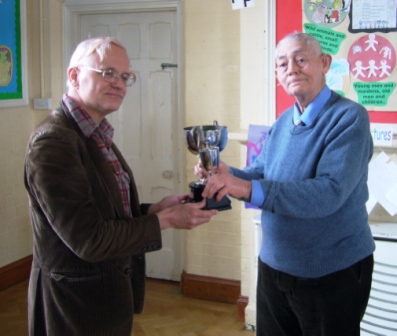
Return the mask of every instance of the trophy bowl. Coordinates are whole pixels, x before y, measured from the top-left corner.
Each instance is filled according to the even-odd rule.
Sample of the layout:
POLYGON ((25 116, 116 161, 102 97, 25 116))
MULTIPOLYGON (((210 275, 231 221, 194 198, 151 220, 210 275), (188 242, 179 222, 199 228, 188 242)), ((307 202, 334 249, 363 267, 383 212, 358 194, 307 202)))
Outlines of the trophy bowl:
POLYGON ((200 150, 207 147, 218 147, 220 152, 225 148, 227 143, 228 137, 228 130, 226 126, 219 126, 215 120, 213 125, 192 126, 184 128, 186 142, 188 146, 188 150, 193 154, 198 155, 200 150))

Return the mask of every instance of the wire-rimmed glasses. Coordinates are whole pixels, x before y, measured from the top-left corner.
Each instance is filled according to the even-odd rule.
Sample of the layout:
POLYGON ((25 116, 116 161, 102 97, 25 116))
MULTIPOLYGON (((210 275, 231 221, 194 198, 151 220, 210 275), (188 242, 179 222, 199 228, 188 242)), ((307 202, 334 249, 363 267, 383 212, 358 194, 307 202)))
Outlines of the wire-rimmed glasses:
POLYGON ((106 82, 113 83, 117 82, 118 79, 121 78, 124 84, 129 87, 133 85, 136 81, 136 77, 135 73, 131 72, 124 72, 120 74, 119 72, 112 68, 107 68, 102 70, 93 68, 86 66, 81 66, 83 65, 79 66, 79 67, 94 71, 101 74, 102 77, 106 82))

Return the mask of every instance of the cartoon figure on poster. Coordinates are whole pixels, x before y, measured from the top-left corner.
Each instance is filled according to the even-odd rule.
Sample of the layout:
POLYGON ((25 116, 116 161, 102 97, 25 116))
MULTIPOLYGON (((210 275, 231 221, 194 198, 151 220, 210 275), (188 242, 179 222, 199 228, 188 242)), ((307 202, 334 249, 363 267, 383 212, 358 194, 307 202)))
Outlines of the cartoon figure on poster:
POLYGON ((349 62, 352 75, 359 80, 367 82, 381 81, 391 76, 396 64, 396 51, 388 39, 376 34, 372 33, 361 37, 352 44, 348 53, 348 62, 349 62))
POLYGON ((345 18, 349 11, 350 7, 351 0, 346 1, 344 0, 329 0, 315 1, 311 0, 304 3, 304 11, 307 18, 309 22, 313 23, 319 26, 331 28, 336 26, 340 24, 345 18))

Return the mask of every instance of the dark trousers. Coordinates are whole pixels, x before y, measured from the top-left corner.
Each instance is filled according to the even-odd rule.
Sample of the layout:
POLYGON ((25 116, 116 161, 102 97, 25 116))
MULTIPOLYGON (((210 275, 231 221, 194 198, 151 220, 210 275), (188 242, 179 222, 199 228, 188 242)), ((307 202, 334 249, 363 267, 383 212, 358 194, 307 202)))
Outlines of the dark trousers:
POLYGON ((363 317, 368 301, 371 288, 373 267, 374 263, 373 255, 370 256, 343 270, 318 278, 299 278, 273 269, 259 259, 258 266, 256 336, 360 336, 360 323, 363 317))

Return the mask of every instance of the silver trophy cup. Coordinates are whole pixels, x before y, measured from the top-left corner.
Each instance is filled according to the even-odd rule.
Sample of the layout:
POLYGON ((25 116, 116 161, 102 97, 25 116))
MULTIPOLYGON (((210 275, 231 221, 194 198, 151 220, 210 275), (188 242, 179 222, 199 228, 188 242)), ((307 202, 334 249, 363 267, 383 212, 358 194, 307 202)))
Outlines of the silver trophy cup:
POLYGON ((199 150, 199 157, 204 167, 208 172, 210 176, 211 176, 216 173, 217 169, 219 166, 219 152, 220 152, 218 147, 207 147, 209 148, 204 148, 199 150))
MULTIPOLYGON (((213 121, 213 125, 208 125, 188 127, 184 128, 185 136, 189 151, 194 154, 199 156, 203 166, 208 172, 210 176, 217 173, 216 172, 219 166, 220 157, 219 153, 225 148, 228 138, 228 134, 227 127, 218 125, 217 121, 213 121)), ((221 201, 216 201, 216 195, 212 198, 206 200, 206 209, 213 209, 224 210, 231 209, 231 203, 227 196, 223 197, 221 201)), ((206 179, 201 179, 188 184, 193 194, 193 202, 200 202, 203 198, 201 195, 205 187, 206 179)))

